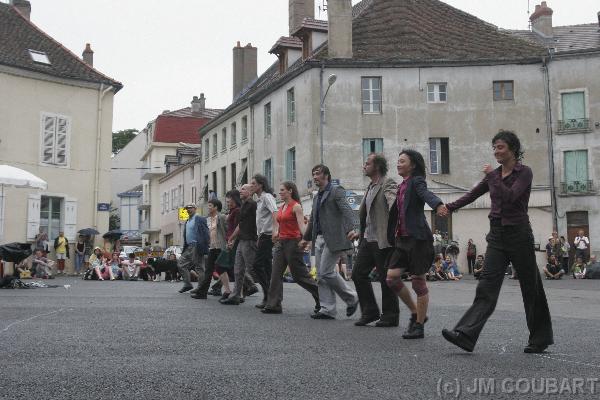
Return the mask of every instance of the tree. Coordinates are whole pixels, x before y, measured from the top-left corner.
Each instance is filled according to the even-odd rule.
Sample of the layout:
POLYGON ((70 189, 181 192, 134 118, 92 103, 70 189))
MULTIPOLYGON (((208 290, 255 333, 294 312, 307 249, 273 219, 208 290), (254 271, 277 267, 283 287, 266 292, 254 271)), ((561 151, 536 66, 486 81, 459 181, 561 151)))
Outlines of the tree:
POLYGON ((117 153, 131 141, 139 132, 137 129, 126 129, 117 132, 113 132, 112 137, 112 151, 115 155, 117 153))

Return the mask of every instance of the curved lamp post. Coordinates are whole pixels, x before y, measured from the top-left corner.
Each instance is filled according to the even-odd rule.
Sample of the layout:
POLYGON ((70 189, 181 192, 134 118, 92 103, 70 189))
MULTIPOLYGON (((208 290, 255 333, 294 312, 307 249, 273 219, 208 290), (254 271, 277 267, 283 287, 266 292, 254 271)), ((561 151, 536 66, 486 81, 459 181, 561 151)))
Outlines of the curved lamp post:
POLYGON ((323 164, 324 162, 324 158, 323 129, 325 117, 325 100, 328 93, 331 87, 336 81, 337 77, 335 74, 331 74, 328 78, 328 85, 326 90, 323 95, 323 70, 321 70, 320 83, 321 94, 322 94, 320 102, 320 130, 319 128, 320 134, 320 163, 323 164))

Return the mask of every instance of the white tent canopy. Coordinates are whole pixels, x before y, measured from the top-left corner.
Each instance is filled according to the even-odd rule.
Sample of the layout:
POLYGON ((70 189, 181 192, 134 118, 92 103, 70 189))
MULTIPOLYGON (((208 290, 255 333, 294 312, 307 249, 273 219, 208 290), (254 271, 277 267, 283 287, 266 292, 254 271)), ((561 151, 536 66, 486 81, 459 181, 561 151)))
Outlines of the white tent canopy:
POLYGON ((27 171, 8 165, 0 165, 0 185, 5 186, 13 186, 23 188, 36 188, 44 190, 47 189, 47 183, 43 180, 27 171))

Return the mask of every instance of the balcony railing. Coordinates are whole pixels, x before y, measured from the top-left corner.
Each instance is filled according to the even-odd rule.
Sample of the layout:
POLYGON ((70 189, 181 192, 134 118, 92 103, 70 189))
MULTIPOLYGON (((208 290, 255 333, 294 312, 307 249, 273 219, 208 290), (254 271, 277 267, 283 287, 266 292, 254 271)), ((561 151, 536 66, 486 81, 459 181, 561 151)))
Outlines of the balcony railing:
POLYGON ((585 181, 581 181, 561 182, 561 194, 564 195, 575 194, 573 195, 582 194, 586 194, 595 193, 595 189, 592 180, 585 181))
POLYGON ((581 118, 577 119, 558 120, 558 133, 573 133, 590 132, 590 120, 587 118, 581 118))

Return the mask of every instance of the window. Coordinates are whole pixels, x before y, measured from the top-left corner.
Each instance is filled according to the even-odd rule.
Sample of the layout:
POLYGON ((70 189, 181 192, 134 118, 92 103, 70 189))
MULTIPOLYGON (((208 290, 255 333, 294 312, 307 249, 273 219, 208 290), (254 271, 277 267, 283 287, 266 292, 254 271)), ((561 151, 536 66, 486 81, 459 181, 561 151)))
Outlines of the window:
POLYGON ((212 190, 216 195, 217 193, 217 173, 218 172, 214 171, 212 173, 212 190))
POLYGON ((563 185, 563 192, 586 192, 590 191, 588 187, 588 150, 578 150, 574 151, 564 151, 564 177, 565 181, 563 185))
POLYGON ((183 185, 179 185, 178 188, 178 203, 179 207, 183 207, 184 205, 185 196, 184 195, 184 187, 183 185))
POLYGON ((61 230, 62 210, 62 198, 56 197, 41 196, 40 209, 40 221, 39 230, 48 234, 49 241, 55 239, 61 230))
POLYGON ((222 129, 221 144, 221 153, 226 152, 227 148, 227 129, 225 128, 222 129))
POLYGON ((236 182, 238 178, 237 176, 237 172, 236 163, 232 163, 231 166, 230 170, 231 172, 230 177, 231 175, 231 187, 232 191, 236 186, 236 182))
POLYGON ((268 181, 270 186, 272 187, 272 161, 270 158, 264 161, 263 169, 263 172, 268 181))
POLYGON ((60 166, 68 166, 69 161, 68 157, 69 149, 68 143, 70 126, 70 120, 66 117, 43 113, 41 117, 41 162, 44 164, 60 166))
POLYGON ((447 83, 428 83, 427 87, 428 89, 427 95, 427 99, 428 103, 445 103, 447 100, 447 83))
POLYGON ((227 192, 227 185, 226 187, 227 176, 226 167, 222 167, 221 170, 221 193, 222 197, 224 197, 226 192, 227 192))
POLYGON ((244 185, 243 184, 248 184, 248 159, 244 157, 241 161, 241 170, 240 175, 238 179, 238 184, 244 185))
POLYGON ((195 172, 195 166, 192 166, 190 169, 190 180, 192 181, 194 180, 195 172))
POLYGON ((363 139, 363 162, 367 160, 368 155, 372 153, 382 153, 383 151, 383 139, 381 138, 374 138, 370 139, 363 139))
POLYGON ((247 118, 248 117, 244 116, 241 121, 241 142, 242 144, 246 143, 248 139, 247 136, 247 118))
POLYGON ((213 158, 217 156, 217 133, 214 133, 212 139, 213 140, 212 147, 212 154, 213 158))
POLYGON ((294 182, 296 181, 296 156, 295 147, 292 148, 287 150, 286 155, 286 180, 294 182))
POLYGON ((196 204, 197 202, 197 191, 196 186, 192 186, 191 189, 191 203, 196 204))
POLYGON ((430 174, 449 174, 449 138, 430 138, 429 141, 430 145, 430 149, 429 153, 430 157, 430 174))
POLYGON ((271 135, 271 103, 267 103, 264 107, 264 134, 265 138, 270 137, 271 135))
POLYGON ((585 92, 581 91, 575 91, 577 92, 561 93, 561 98, 562 118, 559 122, 559 131, 589 129, 589 120, 586 116, 585 96, 585 92))
POLYGON ((51 64, 49 59, 46 53, 44 52, 29 49, 29 52, 31 57, 33 61, 37 63, 49 65, 51 64))
POLYGON ((362 113, 381 113, 382 111, 381 77, 362 77, 361 80, 362 113))
POLYGON ((172 188, 174 189, 171 189, 171 210, 175 209, 177 200, 176 195, 176 189, 172 188))
POLYGON ((287 91, 287 120, 288 124, 293 124, 295 121, 295 97, 294 88, 292 88, 287 91))
POLYGON ((202 195, 204 198, 204 199, 208 200, 208 194, 209 180, 209 176, 207 175, 204 176, 203 187, 203 191, 202 195))
POLYGON ((235 122, 231 124, 231 147, 232 149, 236 147, 237 145, 237 127, 235 122))
POLYGON ((494 101, 507 100, 514 100, 514 81, 493 81, 493 97, 494 101))
POLYGON ((209 160, 210 152, 209 142, 209 138, 207 138, 205 139, 204 152, 204 157, 205 161, 207 161, 209 160))

